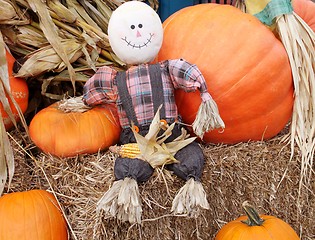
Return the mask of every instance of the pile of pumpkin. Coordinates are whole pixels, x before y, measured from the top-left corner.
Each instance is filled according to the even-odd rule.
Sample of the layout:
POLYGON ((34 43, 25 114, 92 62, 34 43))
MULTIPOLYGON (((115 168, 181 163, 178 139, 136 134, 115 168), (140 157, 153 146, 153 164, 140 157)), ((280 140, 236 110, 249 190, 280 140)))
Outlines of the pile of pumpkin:
MULTIPOLYGON (((291 117, 294 98, 291 70, 285 49, 273 32, 252 16, 244 13, 234 7, 211 4, 203 4, 184 9, 168 18, 164 23, 164 41, 158 57, 158 61, 175 58, 184 58, 198 66, 206 78, 210 93, 218 104, 221 116, 225 123, 226 127, 224 131, 216 130, 206 133, 203 139, 204 143, 223 143, 232 144, 246 141, 267 140, 277 135, 289 122, 291 117)), ((115 108, 109 105, 88 109, 74 110, 66 107, 71 105, 71 100, 65 99, 43 109, 34 116, 29 126, 29 132, 32 140, 43 152, 59 157, 71 157, 80 154, 88 154, 103 150, 117 143, 120 131, 115 108)), ((37 236, 29 235, 26 239, 53 239, 67 239, 66 220, 62 217, 63 213, 54 196, 43 190, 34 190, 29 192, 7 194, 0 198, 0 217, 3 221, 0 232, 0 239, 7 239, 5 233, 12 234, 9 239, 19 239, 21 233, 38 234, 37 236)), ((243 223, 244 217, 227 224, 218 234, 216 239, 230 239, 228 235, 233 235, 235 239, 249 239, 240 237, 239 233, 249 226, 263 224, 263 228, 257 228, 257 232, 251 232, 255 235, 270 231, 276 234, 280 220, 274 218, 249 214, 254 211, 245 206, 249 217, 246 224, 243 223), (276 221, 275 225, 266 223, 276 221)), ((22 111, 26 111, 28 103, 28 89, 25 81, 12 75, 14 58, 7 52, 7 59, 10 77, 10 83, 12 94, 22 111)), ((195 117, 200 101, 196 93, 186 93, 179 91, 175 93, 180 114, 186 123, 191 124, 195 117)), ((315 15, 310 13, 315 10, 315 4, 306 0, 295 0, 293 5, 296 12, 315 30, 315 15)), ((285 239, 299 239, 290 226, 286 225, 281 234, 288 234, 285 239)), ((11 129, 13 125, 5 110, 1 107, 1 113, 7 130, 11 129)), ((13 112, 18 120, 17 110, 12 106, 13 112)), ((283 239, 281 235, 272 239, 283 239)))

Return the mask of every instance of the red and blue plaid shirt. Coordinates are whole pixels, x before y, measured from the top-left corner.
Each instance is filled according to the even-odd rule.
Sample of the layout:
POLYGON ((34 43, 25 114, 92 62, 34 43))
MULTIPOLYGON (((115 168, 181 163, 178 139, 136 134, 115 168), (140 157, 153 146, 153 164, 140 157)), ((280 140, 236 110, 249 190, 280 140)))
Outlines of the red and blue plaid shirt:
MULTIPOLYGON (((168 60, 159 63, 161 69, 163 90, 164 94, 164 103, 166 119, 177 119, 178 115, 177 107, 175 102, 174 93, 174 89, 182 89, 187 92, 196 91, 198 88, 201 93, 201 97, 203 101, 209 100, 210 96, 207 90, 205 79, 196 65, 193 65, 182 59, 178 59, 174 60, 168 60)), ((86 105, 93 106, 106 103, 115 103, 117 106, 121 127, 125 128, 130 126, 126 113, 122 106, 115 79, 117 71, 109 66, 105 66, 98 69, 98 71, 88 80, 84 86, 83 100, 86 105)), ((154 116, 154 110, 152 97, 152 93, 148 68, 149 64, 143 64, 130 67, 126 72, 126 79, 129 93, 131 97, 137 119, 140 125, 146 125, 150 124, 154 116)))

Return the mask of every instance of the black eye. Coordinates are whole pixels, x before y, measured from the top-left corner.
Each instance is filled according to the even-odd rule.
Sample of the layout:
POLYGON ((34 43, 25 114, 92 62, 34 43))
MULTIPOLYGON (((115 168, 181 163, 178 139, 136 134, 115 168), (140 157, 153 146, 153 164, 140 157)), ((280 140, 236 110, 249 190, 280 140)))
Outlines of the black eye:
POLYGON ((138 27, 141 28, 144 26, 141 24, 139 24, 138 27))
POLYGON ((131 25, 131 27, 130 25, 131 29, 135 29, 135 25, 131 25))

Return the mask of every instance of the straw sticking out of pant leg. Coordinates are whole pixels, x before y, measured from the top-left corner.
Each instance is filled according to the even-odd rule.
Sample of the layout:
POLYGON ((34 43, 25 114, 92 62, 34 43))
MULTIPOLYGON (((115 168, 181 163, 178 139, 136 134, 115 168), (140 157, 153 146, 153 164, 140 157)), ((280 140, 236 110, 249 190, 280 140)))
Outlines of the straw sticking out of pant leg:
POLYGON ((122 180, 119 180, 113 183, 113 185, 102 197, 97 204, 97 212, 104 211, 106 215, 114 217, 124 222, 128 221, 131 223, 141 223, 141 219, 142 209, 140 196, 137 182, 133 179, 127 177, 122 180))
POLYGON ((198 214, 198 210, 203 209, 209 209, 210 207, 206 197, 206 194, 202 185, 200 181, 197 181, 192 178, 190 178, 186 183, 179 191, 175 197, 172 203, 172 206, 171 211, 175 214, 186 214, 190 216, 195 216, 198 214))

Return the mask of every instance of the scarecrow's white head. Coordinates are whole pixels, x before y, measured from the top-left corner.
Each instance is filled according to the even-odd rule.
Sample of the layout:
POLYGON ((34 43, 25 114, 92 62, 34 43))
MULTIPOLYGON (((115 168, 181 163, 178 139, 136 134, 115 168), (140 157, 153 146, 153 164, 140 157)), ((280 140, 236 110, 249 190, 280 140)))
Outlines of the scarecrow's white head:
POLYGON ((136 1, 130 1, 124 3, 117 8, 112 14, 109 21, 108 30, 109 41, 113 51, 123 62, 133 65, 150 62, 155 58, 159 51, 162 44, 163 36, 163 30, 161 21, 157 13, 148 5, 142 2, 136 1))

